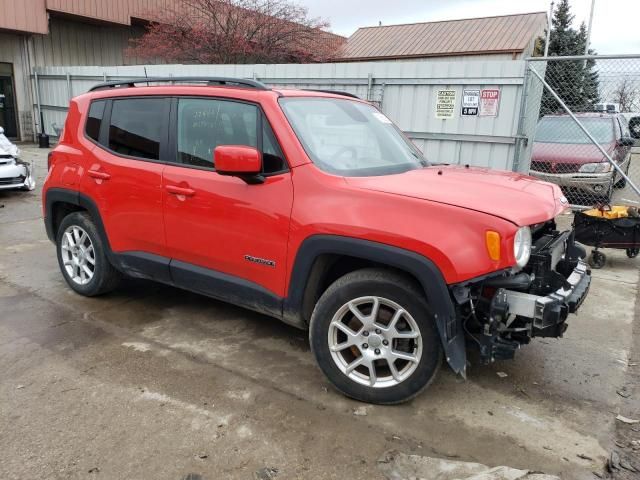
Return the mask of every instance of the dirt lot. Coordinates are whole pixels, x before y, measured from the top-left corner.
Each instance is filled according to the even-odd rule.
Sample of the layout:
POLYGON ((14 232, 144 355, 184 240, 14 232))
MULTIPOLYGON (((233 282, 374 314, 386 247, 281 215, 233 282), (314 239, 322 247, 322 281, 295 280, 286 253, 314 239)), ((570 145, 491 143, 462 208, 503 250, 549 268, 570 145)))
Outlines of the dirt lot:
POLYGON ((616 433, 616 414, 640 418, 637 384, 640 352, 634 350, 634 311, 638 289, 638 262, 611 250, 607 267, 595 273, 591 293, 578 317, 572 317, 565 339, 536 341, 519 351, 515 360, 486 367, 472 365, 467 382, 443 368, 433 387, 410 403, 393 407, 366 406, 346 399, 331 388, 315 366, 305 334, 269 318, 173 288, 142 281, 129 281, 115 293, 90 300, 70 292, 58 271, 53 245, 45 238, 39 192, 46 167, 46 151, 26 146, 23 155, 36 161, 39 184, 35 193, 0 192, 0 297, 0 479, 49 478, 184 478, 192 472, 205 479, 240 478, 384 478, 377 460, 389 450, 537 470, 573 478, 596 478, 611 451, 640 438, 636 425, 616 433))

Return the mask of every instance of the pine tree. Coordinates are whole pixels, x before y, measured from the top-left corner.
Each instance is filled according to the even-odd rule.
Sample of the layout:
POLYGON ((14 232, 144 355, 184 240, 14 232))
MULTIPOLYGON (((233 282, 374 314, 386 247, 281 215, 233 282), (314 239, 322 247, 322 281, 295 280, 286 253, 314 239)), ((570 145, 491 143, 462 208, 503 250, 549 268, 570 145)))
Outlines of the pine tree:
MULTIPOLYGON (((599 88, 599 76, 598 72, 595 68, 597 63, 593 60, 582 62, 582 93, 581 98, 583 111, 589 111, 593 110, 594 105, 600 101, 599 88)), ((579 51, 584 52, 587 44, 587 30, 586 25, 582 21, 578 34, 578 47, 579 51)), ((588 49, 588 55, 594 55, 595 51, 592 49, 588 49)))
MULTIPOLYGON (((599 82, 598 73, 595 69, 595 60, 578 60, 574 61, 547 61, 545 80, 556 92, 573 112, 591 111, 599 100, 599 82)), ((572 27, 574 16, 571 12, 569 0, 560 0, 552 18, 552 27, 549 46, 549 56, 567 56, 584 54, 587 38, 586 26, 582 23, 577 31, 572 27)), ((551 94, 545 89, 542 100, 541 115, 558 112, 562 110, 559 104, 551 94)), ((545 39, 540 42, 541 51, 544 50, 545 39)), ((596 54, 590 48, 589 54, 596 54)))

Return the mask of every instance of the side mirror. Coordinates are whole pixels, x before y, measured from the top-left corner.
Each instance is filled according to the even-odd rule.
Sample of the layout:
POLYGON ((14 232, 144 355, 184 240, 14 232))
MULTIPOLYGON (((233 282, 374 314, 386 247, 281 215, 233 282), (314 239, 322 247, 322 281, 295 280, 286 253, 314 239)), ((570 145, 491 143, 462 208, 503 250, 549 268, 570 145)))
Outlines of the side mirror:
POLYGON ((221 175, 239 177, 249 184, 257 184, 265 182, 262 174, 262 160, 260 152, 256 149, 251 147, 234 145, 223 145, 215 148, 214 155, 214 164, 217 173, 221 175))
POLYGON ((635 142, 635 139, 630 137, 622 137, 619 142, 619 145, 624 146, 634 146, 635 142))

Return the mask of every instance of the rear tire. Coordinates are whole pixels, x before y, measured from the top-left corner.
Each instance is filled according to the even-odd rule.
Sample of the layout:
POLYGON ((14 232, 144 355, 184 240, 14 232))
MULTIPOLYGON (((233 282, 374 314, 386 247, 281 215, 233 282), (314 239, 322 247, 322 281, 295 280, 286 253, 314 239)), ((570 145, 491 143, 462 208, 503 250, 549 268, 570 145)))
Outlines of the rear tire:
POLYGON ((58 228, 56 238, 56 245, 58 261, 63 276, 70 287, 79 294, 90 297, 105 294, 116 288, 122 276, 110 263, 107 258, 105 246, 91 218, 87 212, 73 212, 64 218, 58 228))
POLYGON ((442 363, 442 345, 435 322, 420 287, 403 275, 382 269, 364 269, 347 274, 336 281, 326 290, 317 303, 312 315, 310 325, 310 344, 318 364, 329 380, 341 393, 360 401, 379 404, 395 404, 410 400, 426 388, 434 379, 442 363))

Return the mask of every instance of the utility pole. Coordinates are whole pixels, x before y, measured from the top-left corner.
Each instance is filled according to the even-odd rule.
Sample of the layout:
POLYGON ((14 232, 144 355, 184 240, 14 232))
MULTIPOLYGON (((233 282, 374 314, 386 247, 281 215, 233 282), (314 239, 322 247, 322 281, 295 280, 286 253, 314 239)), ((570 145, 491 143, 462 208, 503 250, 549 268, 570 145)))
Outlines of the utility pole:
MULTIPOLYGON (((592 0, 589 18, 589 21, 587 29, 587 35, 585 44, 585 48, 584 55, 588 55, 589 51, 592 28, 593 18, 595 6, 595 0, 592 0)), ((586 75, 587 75, 588 61, 585 59, 583 63, 583 79, 581 87, 581 93, 584 92, 584 86, 586 75)))
POLYGON ((548 55, 550 41, 550 37, 552 26, 552 20, 554 9, 554 2, 552 1, 551 3, 549 16, 548 17, 548 22, 546 36, 544 53, 544 57, 547 57, 548 55))
POLYGON ((595 0, 592 0, 589 21, 588 25, 586 42, 584 55, 588 55, 589 53, 590 41, 591 37, 593 18, 595 6, 595 0))

